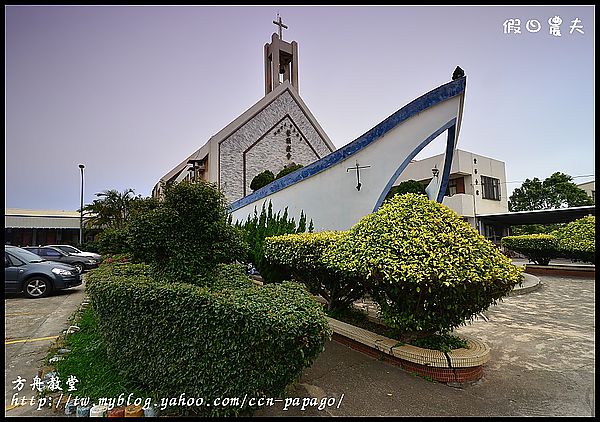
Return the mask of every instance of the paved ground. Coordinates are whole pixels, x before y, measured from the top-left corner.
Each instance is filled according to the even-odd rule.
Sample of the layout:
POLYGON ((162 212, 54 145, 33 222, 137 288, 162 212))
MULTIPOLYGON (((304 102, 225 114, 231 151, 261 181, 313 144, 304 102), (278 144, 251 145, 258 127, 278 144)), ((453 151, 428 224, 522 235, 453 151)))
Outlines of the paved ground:
POLYGON ((391 365, 366 356, 338 343, 330 342, 311 368, 307 369, 291 396, 304 397, 333 398, 334 406, 320 411, 312 408, 302 411, 293 407, 284 412, 281 405, 259 410, 257 416, 301 415, 346 416, 593 416, 595 412, 594 372, 595 324, 595 281, 589 279, 540 276, 544 286, 535 292, 510 297, 485 312, 488 321, 481 319, 456 331, 485 341, 491 348, 491 361, 485 366, 483 378, 477 382, 460 388, 430 382, 391 365), (341 405, 336 408, 343 393, 341 405))
MULTIPOLYGON (((594 371, 595 281, 586 279, 540 276, 544 286, 535 292, 510 297, 485 312, 488 322, 480 318, 471 325, 460 328, 457 332, 473 336, 491 345, 492 354, 482 379, 470 385, 452 386, 430 382, 391 365, 364 355, 336 342, 328 342, 325 350, 305 373, 290 395, 290 399, 297 397, 299 406, 290 401, 288 411, 281 410, 283 403, 259 410, 255 416, 539 416, 594 416, 595 410, 594 371), (324 408, 311 407, 301 410, 302 399, 312 399, 317 406, 322 404, 324 408)), ((67 319, 83 298, 83 286, 45 299, 31 300, 19 297, 5 299, 6 339, 40 338, 59 334, 67 325, 67 319)), ((5 403, 9 409, 13 381, 19 375, 30 380, 36 373, 51 341, 41 341, 5 345, 5 403)), ((33 408, 26 406, 6 410, 6 416, 31 415, 44 416, 33 408)))
POLYGON ((19 393, 18 398, 25 396, 30 399, 33 393, 30 385, 42 365, 42 361, 46 356, 50 345, 54 343, 55 337, 68 327, 68 319, 82 301, 84 294, 84 284, 74 288, 56 292, 48 297, 39 299, 27 299, 24 295, 6 294, 5 299, 5 416, 23 416, 27 415, 40 416, 52 414, 47 408, 37 411, 37 407, 32 407, 29 402, 26 406, 15 406, 11 404, 13 394, 18 391, 12 389, 15 385, 11 383, 20 376, 28 381, 19 393), (24 343, 19 340, 30 339, 24 343))

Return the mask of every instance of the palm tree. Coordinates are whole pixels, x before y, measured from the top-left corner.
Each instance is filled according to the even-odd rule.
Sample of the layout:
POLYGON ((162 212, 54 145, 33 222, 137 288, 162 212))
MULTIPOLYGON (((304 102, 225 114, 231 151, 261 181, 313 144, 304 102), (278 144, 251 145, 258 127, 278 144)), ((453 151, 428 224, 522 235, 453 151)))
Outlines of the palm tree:
POLYGON ((96 194, 99 199, 95 199, 92 203, 83 207, 83 211, 88 214, 86 221, 87 227, 100 228, 114 228, 118 229, 123 228, 129 217, 130 211, 130 207, 133 201, 139 199, 142 195, 135 196, 134 189, 128 188, 121 193, 114 189, 104 191, 96 194))

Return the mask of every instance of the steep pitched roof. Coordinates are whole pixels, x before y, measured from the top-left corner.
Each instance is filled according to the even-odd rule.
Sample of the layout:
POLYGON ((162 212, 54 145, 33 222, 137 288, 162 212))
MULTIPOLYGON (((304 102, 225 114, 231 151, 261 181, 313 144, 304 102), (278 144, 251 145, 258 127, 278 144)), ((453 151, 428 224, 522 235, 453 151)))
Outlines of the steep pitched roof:
POLYGON ((203 159, 210 151, 210 147, 211 143, 220 143, 245 124, 287 90, 293 98, 312 124, 318 133, 324 140, 330 150, 335 152, 336 148, 300 96, 296 89, 291 85, 289 81, 285 81, 272 91, 266 95, 256 103, 212 137, 201 147, 189 156, 159 180, 167 182, 175 178, 188 166, 187 162, 192 159, 203 159))

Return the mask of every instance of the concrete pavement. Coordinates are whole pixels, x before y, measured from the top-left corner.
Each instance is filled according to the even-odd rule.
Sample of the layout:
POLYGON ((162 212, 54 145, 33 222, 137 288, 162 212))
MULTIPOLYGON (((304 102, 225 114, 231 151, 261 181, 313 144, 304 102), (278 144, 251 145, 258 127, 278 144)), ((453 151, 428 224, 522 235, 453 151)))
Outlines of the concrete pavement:
POLYGON ((257 416, 534 416, 593 416, 595 412, 594 374, 595 370, 595 320, 595 281, 576 278, 539 276, 544 286, 534 292, 507 297, 503 301, 484 312, 487 320, 481 318, 455 331, 485 341, 491 348, 491 360, 484 368, 484 377, 471 385, 452 386, 431 382, 332 341, 327 343, 326 349, 306 371, 291 393, 292 397, 332 397, 338 400, 344 395, 341 405, 321 410, 309 408, 303 411, 291 407, 285 412, 282 405, 259 409, 257 416))
MULTIPOLYGON (((456 331, 486 342, 491 348, 491 360, 484 368, 484 378, 472 384, 451 386, 432 382, 332 341, 328 342, 325 350, 291 390, 290 395, 288 410, 283 410, 284 402, 260 409, 255 416, 593 416, 595 412, 594 374, 595 370, 595 281, 577 278, 538 276, 543 284, 538 290, 526 294, 511 296, 484 312, 486 318, 480 318, 456 331), (301 411, 301 404, 316 398, 301 411)), ((67 327, 67 319, 83 299, 83 286, 47 298, 45 303, 18 297, 5 300, 7 338, 42 337, 57 335, 67 327)), ((12 381, 19 375, 29 380, 35 375, 48 349, 49 341, 40 341, 5 345, 5 402, 9 405, 12 394, 12 381)), ((43 416, 51 413, 26 407, 18 407, 5 411, 6 416, 29 415, 43 416)))
POLYGON ((46 298, 32 299, 27 298, 23 295, 10 294, 5 296, 5 416, 49 416, 54 414, 48 409, 43 408, 39 411, 29 403, 25 406, 14 406, 13 396, 17 391, 12 381, 16 380, 19 376, 25 379, 26 383, 18 394, 19 398, 25 397, 30 398, 35 394, 30 385, 41 367, 50 347, 63 330, 67 329, 69 316, 75 311, 83 299, 84 295, 84 284, 74 288, 55 292, 46 298))

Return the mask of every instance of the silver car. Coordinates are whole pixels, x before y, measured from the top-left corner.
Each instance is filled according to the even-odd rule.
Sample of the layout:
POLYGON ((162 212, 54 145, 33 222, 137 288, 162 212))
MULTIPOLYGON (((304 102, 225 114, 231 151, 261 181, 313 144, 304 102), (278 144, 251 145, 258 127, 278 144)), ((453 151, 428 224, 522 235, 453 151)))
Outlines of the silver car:
POLYGON ((93 259, 99 264, 102 260, 102 256, 99 254, 91 252, 85 252, 78 249, 73 246, 69 245, 45 245, 57 248, 69 254, 73 255, 82 256, 93 259))

